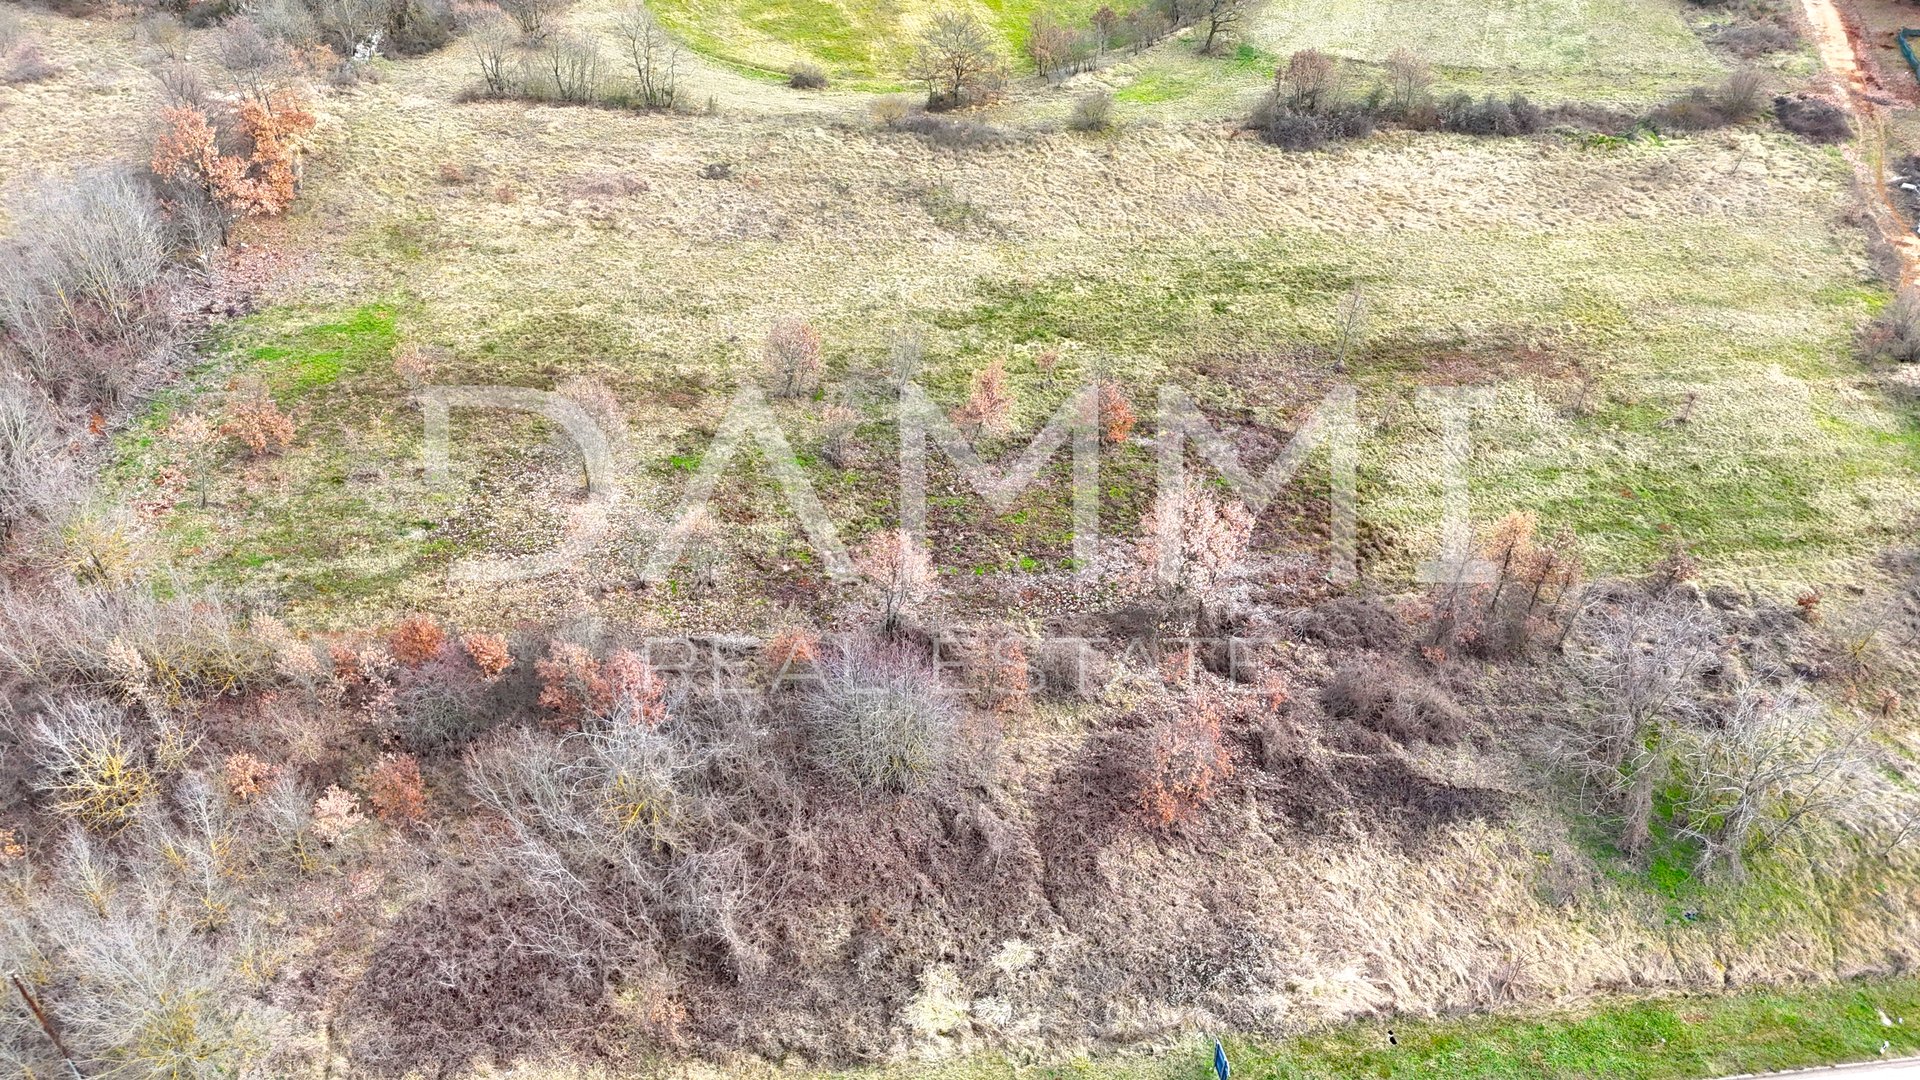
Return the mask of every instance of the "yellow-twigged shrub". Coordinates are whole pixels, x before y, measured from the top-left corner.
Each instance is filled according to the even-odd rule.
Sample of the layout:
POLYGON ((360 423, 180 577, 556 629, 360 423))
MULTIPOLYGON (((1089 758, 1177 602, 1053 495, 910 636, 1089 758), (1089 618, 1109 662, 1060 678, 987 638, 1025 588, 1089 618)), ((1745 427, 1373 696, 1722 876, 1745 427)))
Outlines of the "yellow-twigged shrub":
POLYGON ((35 733, 42 770, 40 784, 54 798, 54 807, 96 833, 115 835, 135 822, 145 804, 159 792, 159 780, 145 752, 129 732, 119 708, 103 702, 75 700, 55 704, 37 723, 35 733))

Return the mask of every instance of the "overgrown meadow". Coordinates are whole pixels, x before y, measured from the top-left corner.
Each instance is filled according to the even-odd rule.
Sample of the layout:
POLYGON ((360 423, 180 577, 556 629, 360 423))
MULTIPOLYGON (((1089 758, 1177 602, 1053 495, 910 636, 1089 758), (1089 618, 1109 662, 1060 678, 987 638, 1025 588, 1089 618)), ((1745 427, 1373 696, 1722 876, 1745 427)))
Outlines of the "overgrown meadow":
POLYGON ((1219 1035, 1257 1069, 1672 1074, 1853 1058, 1910 997, 1920 803, 1913 777, 1919 304, 1903 288, 1898 132, 1823 75, 1794 6, 1637 0, 1581 5, 1160 0, 1135 6, 381 1, 92 5, 0 9, 0 890, 0 1060, 21 1076, 815 1074, 851 1067, 966 1077, 1036 1067, 1183 1076, 1194 1039, 1219 1035), (1699 1004, 1662 996, 1788 986, 1699 1004))

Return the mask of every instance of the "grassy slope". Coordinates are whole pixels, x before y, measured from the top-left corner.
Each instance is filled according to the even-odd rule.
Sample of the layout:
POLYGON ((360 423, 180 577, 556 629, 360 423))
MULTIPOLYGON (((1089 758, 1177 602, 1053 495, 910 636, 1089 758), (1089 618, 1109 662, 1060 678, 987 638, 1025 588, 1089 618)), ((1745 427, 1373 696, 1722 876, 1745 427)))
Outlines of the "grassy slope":
MULTIPOLYGON (((1549 99, 1646 101, 1719 76, 1724 70, 1684 23, 1680 0, 1614 0, 1585 4, 1531 0, 1445 0, 1441 3, 1269 0, 1255 7, 1238 54, 1223 61, 1196 57, 1190 41, 1169 42, 1140 57, 1123 59, 1102 78, 1128 87, 1136 100, 1185 101, 1202 109, 1219 108, 1270 79, 1276 60, 1300 48, 1316 48, 1364 64, 1377 63, 1403 45, 1430 60, 1440 70, 1443 91, 1525 91, 1549 99)), ((940 6, 928 0, 661 0, 655 5, 665 23, 698 53, 750 69, 782 73, 800 62, 816 63, 845 85, 886 90, 898 86, 917 26, 940 6)), ((975 13, 999 31, 1009 57, 1024 68, 1023 48, 1032 14, 1042 10, 1071 25, 1083 24, 1097 0, 974 0, 975 13)))
MULTIPOLYGON (((1332 376, 1323 359, 1289 359, 1328 340, 1339 301, 1357 283, 1372 310, 1368 343, 1351 366, 1374 430, 1365 447, 1364 511, 1390 540, 1376 571, 1397 578, 1430 542, 1437 502, 1427 452, 1436 431, 1407 401, 1420 383, 1494 383, 1502 389, 1476 422, 1475 512, 1536 508, 1550 527, 1576 527, 1597 567, 1634 568, 1675 537, 1693 542, 1717 577, 1793 586, 1843 577, 1920 503, 1920 443, 1910 415, 1862 383, 1850 355, 1852 330, 1885 296, 1868 282, 1859 240, 1833 224, 1846 179, 1838 158, 1777 135, 1731 133, 1628 148, 1398 136, 1333 155, 1284 156, 1251 144, 1144 130, 1101 141, 1058 135, 1028 147, 951 156, 911 138, 723 121, 473 106, 434 113, 386 108, 384 89, 341 104, 342 148, 316 166, 304 223, 345 285, 235 327, 207 383, 272 356, 338 351, 330 336, 366 337, 339 380, 286 391, 289 405, 314 413, 296 453, 260 467, 281 495, 221 501, 219 532, 170 521, 190 566, 259 568, 268 557, 310 616, 446 602, 436 567, 458 552, 535 550, 557 522, 520 489, 464 484, 425 517, 455 523, 424 534, 415 515, 418 420, 387 360, 398 339, 443 349, 438 381, 498 381, 545 387, 588 373, 610 385, 634 428, 634 507, 664 509, 733 381, 752 370, 758 337, 777 314, 802 311, 823 330, 835 383, 857 387, 906 325, 927 329, 929 389, 956 401, 979 363, 1007 356, 1024 431, 1039 425, 1078 378, 1103 370, 1142 386, 1172 379, 1244 421, 1286 430, 1332 376), (344 545, 317 543, 345 506, 391 508, 395 523, 344 545), (647 191, 613 198, 581 194, 580 184, 616 173, 646 182, 647 191), (1567 414, 1579 368, 1599 376, 1592 416, 1567 414), (357 329, 351 305, 392 301, 393 324, 357 329), (458 162, 486 179, 449 187, 434 178, 440 161, 458 162), (1060 378, 1041 377, 1032 357, 1057 345, 1065 357, 1060 378), (734 181, 700 180, 701 161, 743 162, 734 181), (353 432, 357 473, 344 473, 337 427, 353 432), (511 205, 491 197, 500 180, 518 191, 511 205), (343 236, 323 223, 362 222, 343 236)), ((479 422, 468 476, 538 473, 564 493, 570 466, 539 426, 479 422)), ((969 565, 1064 558, 1061 508, 1052 500, 969 565)), ((853 537, 887 519, 885 492, 816 465, 829 507, 853 537)), ((750 549, 793 548, 792 521, 776 512, 741 537, 750 549)), ((1122 506, 1135 503, 1150 463, 1110 460, 1122 506)), ((811 410, 781 406, 798 447, 810 449, 811 410)), ((131 483, 166 460, 160 445, 121 472, 131 483)), ((532 601, 525 592, 482 599, 489 608, 532 601)))
MULTIPOLYGON (((914 33, 936 6, 914 0, 903 3, 892 0, 662 0, 654 5, 664 24, 696 50, 729 63, 781 73, 804 61, 817 64, 839 81, 885 89, 897 84, 911 56, 914 33)), ((1043 10, 1078 23, 1101 5, 1093 0, 979 0, 971 5, 977 14, 999 33, 1008 55, 1025 64, 1023 52, 1032 14, 1043 10)))

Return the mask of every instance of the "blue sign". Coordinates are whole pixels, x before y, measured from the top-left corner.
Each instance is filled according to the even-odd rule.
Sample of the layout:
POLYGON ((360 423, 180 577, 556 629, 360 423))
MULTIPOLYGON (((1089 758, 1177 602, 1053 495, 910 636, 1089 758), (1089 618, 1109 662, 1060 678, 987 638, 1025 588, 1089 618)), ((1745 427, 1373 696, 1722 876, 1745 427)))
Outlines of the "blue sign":
POLYGON ((1215 1044, 1213 1062, 1214 1070, 1219 1080, 1229 1080, 1231 1069, 1222 1044, 1217 1040, 1215 1044))

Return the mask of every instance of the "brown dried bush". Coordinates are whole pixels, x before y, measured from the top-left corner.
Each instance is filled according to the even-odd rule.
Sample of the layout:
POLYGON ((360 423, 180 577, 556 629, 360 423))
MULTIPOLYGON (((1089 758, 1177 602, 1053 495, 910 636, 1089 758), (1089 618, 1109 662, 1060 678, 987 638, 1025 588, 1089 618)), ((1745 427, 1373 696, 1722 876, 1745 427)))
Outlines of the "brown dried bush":
POLYGON ((224 760, 222 771, 228 791, 234 799, 243 802, 249 801, 263 794, 273 783, 279 774, 278 768, 254 755, 244 751, 230 753, 224 760))
POLYGON ((507 640, 502 635, 479 632, 470 632, 460 637, 461 647, 470 661, 487 681, 497 680, 511 667, 513 660, 507 640))
POLYGON ((535 672, 540 684, 539 705, 548 712, 548 725, 563 730, 576 725, 586 716, 604 714, 612 704, 612 689, 604 675, 600 661, 583 647, 572 643, 557 641, 551 643, 547 657, 535 662, 535 672))
POLYGON ((1008 383, 1004 360, 996 359, 972 375, 970 394, 966 402, 955 411, 953 418, 956 424, 980 434, 1000 436, 1010 429, 1015 398, 1008 383))
POLYGON ((238 388, 226 408, 226 415, 220 427, 221 434, 237 441, 256 457, 281 452, 291 447, 295 434, 295 427, 291 418, 285 414, 263 385, 257 382, 249 382, 238 388))
POLYGON ((1097 390, 1097 405, 1101 439, 1107 445, 1119 445, 1126 442, 1137 422, 1133 408, 1118 383, 1109 380, 1101 382, 1097 390))
POLYGON ((824 369, 820 336, 805 320, 795 316, 786 316, 776 321, 769 332, 763 351, 762 361, 769 392, 778 397, 795 397, 811 394, 819 387, 824 369))
POLYGON ((615 649, 606 660, 603 670, 609 693, 609 713, 626 722, 638 723, 650 727, 657 726, 668 719, 666 688, 657 671, 637 652, 626 649, 615 649))
POLYGON ((1422 674, 1396 662, 1372 661, 1342 665, 1320 690, 1320 701, 1329 716, 1351 722, 1390 737, 1403 744, 1428 743, 1451 746, 1465 733, 1466 719, 1447 693, 1422 674))
POLYGON ((230 113, 212 117, 205 109, 181 104, 163 110, 164 129, 154 147, 149 166, 155 175, 196 195, 221 211, 221 238, 224 243, 230 223, 240 218, 277 215, 291 205, 299 190, 304 149, 317 122, 301 90, 277 87, 257 95, 245 95, 230 113), (243 145, 247 151, 227 153, 222 145, 243 145))
POLYGON ((412 615, 403 620, 388 637, 388 650, 396 662, 408 667, 416 667, 436 657, 447 641, 447 635, 437 621, 426 615, 412 615))
POLYGON ((365 778, 364 785, 367 791, 369 804, 380 821, 393 828, 408 828, 423 824, 427 816, 427 793, 417 759, 409 754, 388 754, 383 756, 365 778))
POLYGON ((1177 709, 1160 718, 1145 735, 1133 776, 1141 819, 1150 827, 1162 830, 1174 828, 1195 819, 1235 769, 1223 736, 1219 705, 1198 693, 1184 700, 1177 709))

